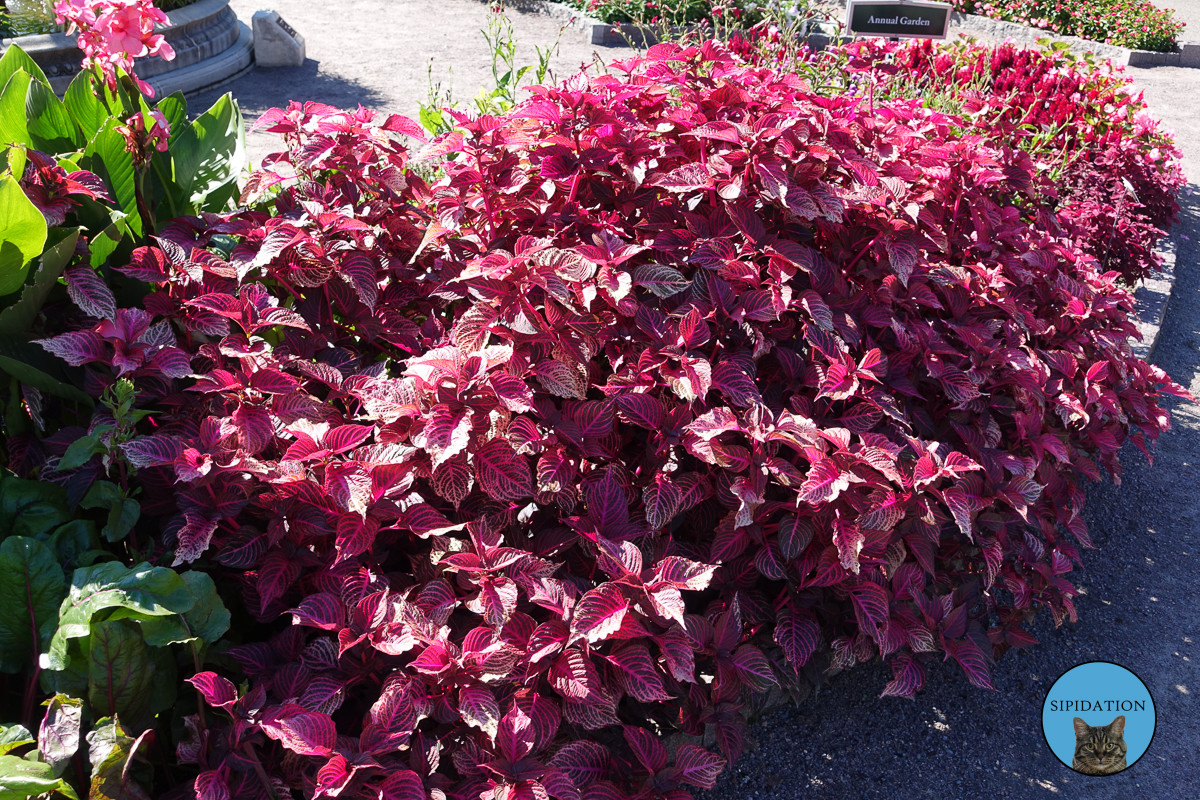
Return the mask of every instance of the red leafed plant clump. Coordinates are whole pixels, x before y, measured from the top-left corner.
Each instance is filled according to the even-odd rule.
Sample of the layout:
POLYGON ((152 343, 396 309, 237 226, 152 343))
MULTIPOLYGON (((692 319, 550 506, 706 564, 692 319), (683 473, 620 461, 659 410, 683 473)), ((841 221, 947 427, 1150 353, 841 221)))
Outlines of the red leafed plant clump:
MULTIPOLYGON (((159 410, 155 430, 124 445, 144 482, 175 487, 156 558, 202 565, 242 597, 230 657, 190 678, 209 708, 189 717, 179 759, 200 769, 195 793, 209 800, 301 791, 306 798, 684 799, 691 788, 707 788, 742 747, 742 711, 775 687, 800 694, 824 672, 883 656, 895 671, 883 694, 907 697, 922 687, 927 663, 951 659, 984 688, 993 658, 1034 641, 1022 626, 1039 606, 1073 619, 1071 572, 1088 540, 1079 478, 1119 473, 1117 453, 1128 438, 1143 448, 1168 425, 1157 399, 1183 390, 1129 351, 1131 294, 1037 195, 1028 152, 966 134, 957 119, 900 99, 869 108, 857 98, 815 96, 801 78, 741 64, 715 43, 693 49, 662 44, 610 74, 542 88, 505 118, 460 119, 461 130, 424 147, 424 180, 395 134, 422 135, 410 121, 299 103, 263 119, 289 145, 251 179, 239 213, 178 220, 124 272, 156 285, 145 311, 179 333, 152 346, 182 349, 198 379, 180 380, 148 353, 120 368, 159 410), (718 755, 688 741, 668 751, 660 736, 714 732, 718 755)), ((81 364, 130 345, 116 329, 95 330, 84 353, 55 338, 54 351, 81 364)))

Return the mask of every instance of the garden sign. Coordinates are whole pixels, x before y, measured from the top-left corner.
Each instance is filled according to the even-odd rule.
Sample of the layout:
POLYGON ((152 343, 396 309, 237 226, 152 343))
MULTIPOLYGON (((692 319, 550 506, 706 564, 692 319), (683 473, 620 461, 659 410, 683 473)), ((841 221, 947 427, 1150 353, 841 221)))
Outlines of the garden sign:
POLYGON ((909 2, 905 0, 850 0, 847 7, 847 27, 853 35, 881 36, 905 38, 946 39, 952 6, 946 3, 934 2, 909 2))

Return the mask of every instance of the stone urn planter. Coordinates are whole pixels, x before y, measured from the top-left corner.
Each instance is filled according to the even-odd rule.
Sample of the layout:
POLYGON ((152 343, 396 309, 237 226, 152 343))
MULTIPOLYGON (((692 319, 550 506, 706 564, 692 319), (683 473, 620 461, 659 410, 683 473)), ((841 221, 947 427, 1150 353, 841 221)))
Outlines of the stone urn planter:
MULTIPOLYGON (((250 67, 253 61, 253 41, 250 28, 238 19, 226 0, 200 0, 194 4, 169 12, 170 26, 160 29, 176 52, 175 60, 165 61, 158 57, 138 59, 135 73, 154 87, 156 97, 163 97, 176 91, 191 92, 204 89, 229 79, 250 67)), ((80 69, 82 51, 77 48, 75 35, 53 33, 6 38, 0 41, 4 49, 14 43, 28 53, 46 74, 56 93, 63 94, 80 69)))

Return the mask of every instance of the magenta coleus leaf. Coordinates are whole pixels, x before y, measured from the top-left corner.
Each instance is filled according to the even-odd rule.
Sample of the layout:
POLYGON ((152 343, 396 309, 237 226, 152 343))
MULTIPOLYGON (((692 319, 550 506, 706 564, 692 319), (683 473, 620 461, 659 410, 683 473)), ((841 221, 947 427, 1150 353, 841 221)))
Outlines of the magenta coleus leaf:
POLYGON ((523 456, 518 455, 506 441, 495 439, 481 447, 475 454, 475 460, 477 467, 477 475, 480 485, 488 495, 497 500, 513 501, 523 499, 532 495, 532 476, 529 463, 523 456))
POLYGON ((619 629, 629 608, 629 603, 616 584, 606 583, 592 590, 583 596, 576 605, 571 627, 591 644, 609 637, 619 629))

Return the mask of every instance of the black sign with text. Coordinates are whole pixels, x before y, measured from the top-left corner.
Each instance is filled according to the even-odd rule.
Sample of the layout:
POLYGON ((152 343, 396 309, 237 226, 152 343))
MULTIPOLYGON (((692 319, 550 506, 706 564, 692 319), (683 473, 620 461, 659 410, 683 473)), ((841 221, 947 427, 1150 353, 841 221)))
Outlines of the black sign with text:
POLYGON ((914 38, 945 39, 947 35, 952 7, 945 3, 909 2, 901 0, 878 0, 861 2, 850 0, 847 11, 847 26, 852 34, 860 35, 914 38))

